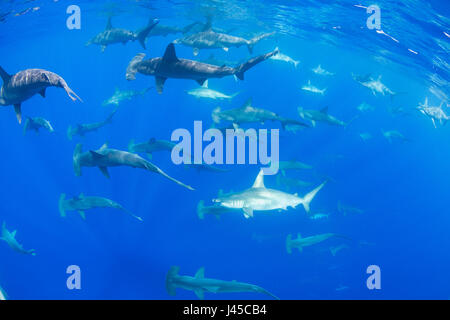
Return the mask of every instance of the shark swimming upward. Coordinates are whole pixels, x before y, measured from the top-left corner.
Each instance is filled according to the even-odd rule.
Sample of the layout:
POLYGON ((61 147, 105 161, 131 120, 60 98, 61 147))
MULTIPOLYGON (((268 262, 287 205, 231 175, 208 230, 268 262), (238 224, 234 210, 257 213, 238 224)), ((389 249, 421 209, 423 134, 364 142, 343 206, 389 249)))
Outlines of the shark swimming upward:
POLYGON ((0 75, 3 81, 3 84, 0 90, 0 106, 6 106, 13 105, 18 122, 21 123, 22 119, 21 104, 26 100, 39 93, 44 99, 46 95, 46 89, 49 87, 56 87, 63 88, 66 92, 70 99, 74 101, 78 100, 82 101, 68 85, 64 79, 55 73, 41 69, 27 69, 19 72, 13 75, 8 74, 1 66, 0 69, 0 75))
POLYGON ((275 299, 279 300, 279 298, 259 286, 235 281, 228 281, 206 278, 204 276, 204 268, 200 268, 197 272, 194 277, 188 276, 182 276, 178 274, 180 268, 176 266, 172 266, 166 276, 166 289, 169 295, 174 296, 176 293, 176 288, 181 288, 187 290, 193 291, 201 301, 204 299, 204 292, 219 293, 249 292, 263 293, 275 299))
POLYGON ((310 212, 310 204, 318 192, 325 186, 326 181, 303 197, 300 197, 296 194, 290 194, 278 190, 266 188, 264 184, 264 174, 261 169, 252 187, 242 192, 232 193, 214 199, 213 202, 217 203, 224 207, 238 209, 242 210, 246 218, 253 217, 253 211, 262 211, 285 210, 289 207, 295 208, 297 205, 302 204, 306 212, 310 212))
POLYGON ((162 93, 165 81, 169 78, 184 79, 189 79, 197 81, 201 86, 208 78, 221 78, 227 76, 236 75, 240 80, 244 80, 244 73, 252 67, 276 54, 279 51, 273 51, 269 53, 255 57, 247 61, 236 67, 231 67, 223 66, 221 67, 187 59, 179 59, 176 54, 173 42, 167 46, 163 57, 152 58, 144 61, 145 54, 142 53, 135 56, 129 64, 126 73, 126 80, 136 80, 136 73, 153 76, 155 77, 157 93, 162 93))

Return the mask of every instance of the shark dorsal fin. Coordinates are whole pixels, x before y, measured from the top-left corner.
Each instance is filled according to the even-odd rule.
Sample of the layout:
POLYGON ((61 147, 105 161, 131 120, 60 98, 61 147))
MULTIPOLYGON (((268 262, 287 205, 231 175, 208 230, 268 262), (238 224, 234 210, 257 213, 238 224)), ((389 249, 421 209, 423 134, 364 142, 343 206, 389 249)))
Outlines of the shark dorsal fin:
POLYGON ((175 48, 173 43, 170 43, 166 48, 163 58, 163 61, 166 63, 171 63, 176 62, 178 61, 178 57, 177 59, 175 48))
POLYGON ((11 234, 12 237, 15 238, 17 231, 18 230, 14 230, 11 234))
POLYGON ((258 175, 255 180, 253 185, 252 188, 265 188, 264 181, 264 173, 262 169, 261 169, 258 175))
POLYGON ((84 198, 84 193, 80 193, 78 197, 80 199, 84 198))
POLYGON ((208 80, 207 80, 203 83, 202 87, 204 88, 208 88, 208 80))
POLYGON ((195 278, 199 279, 203 279, 204 277, 204 273, 205 269, 206 268, 202 267, 199 269, 198 270, 195 275, 195 278))
POLYGON ((149 139, 149 143, 155 143, 156 141, 157 140, 153 137, 149 139))
POLYGON ((105 30, 109 30, 113 28, 112 25, 111 21, 111 17, 109 17, 107 22, 105 30))
POLYGON ((9 75, 1 66, 0 69, 0 76, 2 79, 5 85, 10 80, 11 76, 12 75, 9 75))
POLYGON ((243 104, 242 108, 244 108, 251 107, 252 105, 252 98, 250 98, 243 104))
POLYGON ((107 143, 104 143, 100 148, 98 151, 102 151, 108 148, 108 147, 107 143))
POLYGON ((301 233, 298 233, 297 235, 297 239, 301 239, 302 238, 301 233))
POLYGON ((319 111, 326 114, 328 113, 328 106, 327 106, 323 108, 319 111))

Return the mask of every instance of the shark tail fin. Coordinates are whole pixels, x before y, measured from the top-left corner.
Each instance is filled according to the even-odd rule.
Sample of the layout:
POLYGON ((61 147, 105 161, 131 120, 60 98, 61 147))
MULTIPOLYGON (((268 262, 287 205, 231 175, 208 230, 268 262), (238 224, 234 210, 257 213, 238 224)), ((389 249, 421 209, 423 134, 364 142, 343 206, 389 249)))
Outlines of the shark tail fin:
POLYGON ((74 151, 73 156, 73 165, 74 171, 76 176, 81 176, 82 172, 81 171, 81 167, 79 163, 79 157, 82 152, 82 144, 77 144, 74 151))
POLYGON ((176 295, 176 287, 173 280, 174 277, 177 276, 180 268, 177 266, 172 266, 169 270, 166 276, 166 289, 169 295, 174 296, 176 295))
POLYGON ((199 202, 197 206, 197 214, 199 219, 202 220, 204 219, 204 201, 203 200, 199 201, 199 202))
POLYGON ((107 118, 106 117, 105 123, 112 123, 112 119, 116 113, 117 112, 117 108, 115 108, 107 118))
POLYGON ((136 68, 139 63, 144 59, 145 55, 144 53, 139 53, 132 59, 128 65, 126 72, 126 79, 131 81, 136 79, 137 68, 136 68))
POLYGON ((359 115, 357 115, 355 116, 346 123, 344 124, 344 128, 346 128, 357 119, 359 118, 359 115))
POLYGON ((286 249, 288 254, 291 254, 292 252, 292 248, 291 244, 292 240, 292 236, 293 235, 289 234, 286 239, 286 249))
POLYGON ((146 46, 145 41, 147 37, 150 32, 159 22, 156 18, 155 20, 152 20, 147 27, 140 31, 136 34, 136 38, 145 50, 146 50, 146 46))
POLYGON ((306 212, 309 213, 310 209, 310 204, 311 202, 319 191, 324 187, 327 182, 328 181, 325 181, 319 186, 313 190, 303 197, 302 202, 306 212))
POLYGON ((60 195, 59 202, 59 210, 61 217, 66 217, 66 213, 64 207, 64 203, 66 195, 66 193, 65 195, 64 193, 60 195))
POLYGON ((251 68, 256 65, 263 61, 264 61, 275 55, 280 52, 276 48, 275 50, 266 54, 261 55, 251 59, 243 63, 235 68, 234 73, 238 79, 243 80, 244 80, 244 73, 251 68))

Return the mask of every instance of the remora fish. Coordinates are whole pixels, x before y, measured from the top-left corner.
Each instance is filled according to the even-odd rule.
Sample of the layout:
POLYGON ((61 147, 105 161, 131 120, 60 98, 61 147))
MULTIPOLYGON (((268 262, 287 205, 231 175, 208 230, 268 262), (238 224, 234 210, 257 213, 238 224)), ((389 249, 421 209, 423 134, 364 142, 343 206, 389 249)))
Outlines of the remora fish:
POLYGON ((127 166, 144 169, 159 174, 172 181, 190 190, 194 190, 193 188, 173 178, 168 175, 158 167, 136 154, 124 151, 113 149, 111 149, 105 144, 99 149, 95 151, 82 152, 82 145, 78 144, 75 149, 73 156, 73 165, 76 176, 82 176, 81 167, 98 167, 105 177, 109 178, 108 167, 121 166, 127 166))
POLYGON ((5 106, 14 105, 14 108, 18 122, 21 123, 22 119, 21 107, 21 103, 38 93, 45 98, 47 87, 56 87, 63 88, 71 99, 74 101, 78 100, 82 101, 69 87, 63 78, 52 72, 41 69, 27 69, 19 72, 14 75, 9 75, 4 69, 0 67, 0 75, 3 81, 3 84, 0 91, 0 105, 5 106))
POLYGON ((222 214, 241 212, 237 209, 227 208, 219 205, 207 206, 204 205, 204 201, 203 200, 198 203, 197 208, 197 214, 199 219, 203 220, 206 214, 207 215, 215 215, 218 220, 222 214))
POLYGON ((312 85, 310 80, 309 79, 307 84, 302 86, 301 89, 305 91, 310 91, 308 92, 316 93, 321 95, 325 95, 324 94, 327 89, 326 88, 322 89, 320 89, 312 85))
POLYGON ((194 277, 188 276, 182 276, 178 274, 180 268, 176 266, 172 266, 166 276, 166 289, 169 295, 174 296, 176 293, 176 288, 181 288, 187 290, 194 291, 198 298, 202 300, 204 299, 204 292, 218 293, 239 292, 253 292, 262 293, 270 296, 275 299, 279 300, 279 298, 259 286, 235 281, 228 281, 206 278, 204 276, 204 269, 203 267, 198 270, 194 277))
POLYGON ((228 208, 242 209, 243 213, 246 218, 253 217, 253 211, 287 210, 288 206, 294 208, 301 203, 304 207, 306 212, 309 212, 311 202, 315 196, 324 186, 326 182, 323 183, 318 187, 308 193, 305 197, 301 198, 296 194, 291 194, 273 189, 269 189, 264 186, 264 177, 263 170, 261 170, 256 179, 252 187, 242 192, 227 194, 229 195, 220 196, 212 201, 228 208))
POLYGON ((300 252, 302 252, 304 247, 310 246, 324 241, 332 237, 340 237, 347 238, 334 233, 329 233, 321 234, 304 238, 302 238, 300 233, 298 233, 297 238, 298 239, 292 239, 292 235, 290 233, 287 237, 286 242, 286 249, 289 254, 291 254, 293 248, 297 248, 300 252))
POLYGON ((348 122, 344 122, 329 114, 328 111, 328 107, 325 107, 320 110, 314 110, 312 109, 308 110, 301 108, 303 107, 298 107, 298 112, 301 118, 307 120, 311 121, 311 122, 314 128, 316 126, 316 122, 323 122, 332 125, 344 127, 346 127, 357 117, 355 117, 348 122))
POLYGON ((86 43, 86 47, 92 44, 101 45, 101 51, 104 52, 107 46, 112 44, 121 43, 125 44, 130 41, 134 41, 138 40, 144 49, 146 49, 145 40, 151 30, 158 24, 158 20, 153 21, 145 28, 138 32, 129 31, 125 29, 113 28, 111 21, 111 17, 109 17, 105 30, 96 35, 96 36, 86 43))
POLYGON ((440 124, 440 125, 444 125, 450 120, 450 116, 446 115, 442 108, 444 102, 443 101, 439 107, 433 106, 429 106, 428 104, 428 100, 426 97, 424 104, 420 104, 417 108, 420 112, 430 118, 435 128, 437 128, 436 124, 437 120, 440 124))
POLYGON ((210 28, 204 31, 200 32, 175 40, 174 43, 192 47, 193 49, 193 53, 195 56, 199 54, 199 49, 222 49, 227 52, 230 47, 241 47, 242 45, 246 45, 251 55, 252 54, 254 45, 263 39, 264 39, 276 33, 275 32, 269 33, 265 33, 261 35, 255 37, 249 40, 243 38, 230 35, 223 33, 216 32, 210 28))
POLYGON ((206 80, 203 85, 199 88, 194 89, 187 91, 188 94, 193 96, 197 98, 205 98, 217 100, 222 100, 226 99, 230 100, 232 99, 240 93, 235 93, 231 95, 227 95, 218 91, 208 88, 208 80, 206 80))
POLYGON ((107 198, 90 196, 86 196, 85 197, 83 193, 78 196, 71 199, 65 199, 66 195, 62 193, 59 200, 59 209, 61 217, 66 217, 66 211, 77 211, 84 220, 86 219, 85 210, 96 208, 113 208, 121 210, 135 218, 140 221, 143 221, 143 219, 133 214, 127 210, 119 204, 107 198))
POLYGON ((78 135, 82 137, 87 133, 91 132, 96 131, 106 125, 111 123, 113 117, 117 111, 117 109, 116 109, 103 121, 94 123, 86 124, 79 124, 74 127, 70 126, 68 127, 67 134, 69 140, 73 140, 72 139, 74 135, 78 135))
POLYGON ((129 100, 133 99, 133 98, 138 96, 142 96, 150 90, 152 88, 147 88, 140 91, 128 90, 121 90, 117 88, 116 88, 114 93, 113 96, 106 100, 102 103, 103 106, 112 105, 119 106, 119 105, 122 101, 129 100))
POLYGON ((126 76, 126 80, 135 80, 136 73, 140 73, 146 75, 155 76, 157 93, 162 93, 165 81, 169 78, 188 79, 196 80, 201 86, 209 78, 221 78, 226 76, 235 75, 242 81, 244 78, 244 73, 252 67, 276 54, 277 50, 269 53, 255 57, 247 61, 236 67, 230 67, 224 66, 220 67, 186 59, 179 59, 176 55, 174 44, 170 43, 167 47, 163 57, 152 58, 144 61, 145 54, 141 53, 135 56, 128 65, 126 76))
POLYGON ((24 126, 23 133, 25 135, 27 131, 33 130, 37 133, 38 133, 40 128, 46 129, 46 130, 51 133, 55 131, 49 121, 45 119, 40 117, 36 117, 32 118, 28 116, 24 126))
POLYGON ((31 249, 32 250, 25 250, 22 245, 18 243, 16 239, 15 239, 17 231, 9 232, 6 228, 6 224, 7 223, 3 222, 2 227, 2 236, 1 234, 0 240, 4 241, 15 251, 22 254, 30 254, 34 256, 36 255, 35 250, 31 249))

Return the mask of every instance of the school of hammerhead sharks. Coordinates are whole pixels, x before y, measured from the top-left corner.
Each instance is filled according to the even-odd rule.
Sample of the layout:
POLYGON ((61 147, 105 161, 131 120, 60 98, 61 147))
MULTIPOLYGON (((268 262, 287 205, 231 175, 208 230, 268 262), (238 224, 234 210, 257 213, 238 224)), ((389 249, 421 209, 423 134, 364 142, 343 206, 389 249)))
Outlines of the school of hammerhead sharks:
MULTIPOLYGON (((110 45, 137 41, 146 50, 146 39, 152 36, 183 33, 183 37, 168 44, 162 57, 146 59, 143 53, 138 54, 129 62, 125 75, 127 80, 136 80, 136 74, 154 77, 157 92, 162 95, 166 79, 194 79, 201 87, 187 92, 197 97, 215 99, 232 99, 234 95, 229 96, 218 91, 208 88, 208 79, 231 76, 244 81, 244 73, 267 59, 283 61, 297 67, 299 62, 275 49, 271 52, 256 56, 232 67, 215 59, 212 54, 208 60, 200 61, 178 58, 174 44, 192 47, 195 57, 203 49, 221 49, 227 51, 232 47, 246 46, 252 55, 254 45, 275 33, 262 34, 248 40, 240 37, 229 35, 225 31, 213 28, 210 22, 203 23, 197 22, 182 28, 161 25, 157 19, 151 19, 147 26, 136 32, 113 27, 110 17, 105 28, 85 45, 99 45, 102 52, 110 45)), ((266 188, 264 184, 264 174, 261 170, 250 188, 242 192, 220 193, 211 206, 206 206, 202 200, 197 207, 198 218, 204 219, 205 215, 217 216, 231 212, 241 213, 247 218, 253 217, 255 211, 288 210, 301 204, 309 215, 310 204, 318 192, 327 184, 326 180, 303 197, 274 189, 266 188)), ((25 101, 38 94, 45 98, 47 87, 63 88, 71 100, 83 102, 60 75, 47 70, 39 69, 27 69, 11 75, 0 66, 0 75, 3 81, 0 94, 0 106, 13 106, 18 123, 24 122, 24 132, 41 130, 54 131, 49 121, 40 117, 23 119, 22 106, 25 101)), ((97 167, 105 177, 110 178, 109 168, 119 166, 138 168, 154 172, 187 189, 194 191, 192 187, 170 176, 156 165, 138 154, 146 154, 151 161, 153 152, 170 151, 176 146, 172 141, 152 139, 143 143, 130 142, 127 151, 109 148, 106 144, 97 150, 84 151, 81 144, 76 145, 73 155, 73 168, 76 176, 81 176, 83 167, 97 167)), ((344 127, 348 126, 354 119, 344 122, 329 114, 327 108, 316 110, 298 109, 299 120, 284 118, 271 111, 254 107, 250 99, 242 107, 226 110, 215 109, 212 113, 213 123, 227 122, 226 126, 217 129, 238 129, 241 124, 274 121, 280 122, 284 130, 293 132, 305 127, 315 126, 317 122, 344 127)), ((204 292, 216 293, 223 292, 257 292, 278 299, 275 295, 256 285, 246 283, 205 278, 203 267, 193 277, 179 275, 179 267, 172 266, 166 276, 166 288, 169 295, 175 295, 176 287, 193 291, 199 299, 204 299, 204 292)), ((85 211, 94 208, 115 208, 123 211, 139 221, 143 220, 112 200, 101 197, 79 195, 68 200, 63 193, 59 200, 59 209, 61 216, 66 217, 66 211, 76 211, 85 220, 85 211)), ((301 252, 304 248, 324 241, 332 237, 349 238, 335 233, 327 233, 307 237, 287 235, 286 249, 289 254, 295 248, 301 252)), ((281 174, 277 176, 277 184, 289 187, 307 186, 306 182, 286 177, 285 171, 308 169, 312 167, 298 161, 279 161, 278 166, 281 174)), ((67 135, 70 141, 76 135, 81 136, 97 130, 111 122, 117 108, 104 121, 73 126, 68 126, 67 135)), ((396 94, 383 84, 379 77, 352 75, 355 80, 371 90, 373 94, 390 95, 396 94)), ((429 106, 427 100, 417 108, 430 119, 435 127, 437 123, 444 124, 450 119, 439 106, 429 106)), ((36 255, 35 250, 26 250, 16 239, 16 231, 10 232, 3 223, 0 238, 18 253, 36 255)), ((141 91, 121 91, 117 89, 115 94, 103 104, 118 106, 120 102, 146 93, 149 89, 141 91)), ((399 131, 387 131, 382 134, 390 141, 395 140, 404 141, 408 140, 399 131)), ((324 96, 326 89, 320 89, 308 82, 301 89, 324 96)), ((338 210, 344 213, 358 212, 362 210, 338 204, 338 210)), ((322 76, 332 76, 335 74, 324 69, 319 65, 313 72, 322 76)), ((362 113, 372 107, 362 103, 358 108, 362 113)), ((325 214, 311 214, 311 219, 323 219, 325 214)), ((205 170, 222 170, 203 163, 205 170)), ((332 250, 333 255, 347 245, 342 245, 332 250)), ((0 288, 0 298, 6 299, 6 293, 0 288)), ((361 140, 369 139, 368 135, 361 135, 361 140)))

